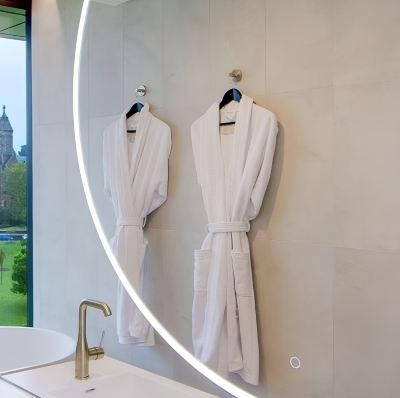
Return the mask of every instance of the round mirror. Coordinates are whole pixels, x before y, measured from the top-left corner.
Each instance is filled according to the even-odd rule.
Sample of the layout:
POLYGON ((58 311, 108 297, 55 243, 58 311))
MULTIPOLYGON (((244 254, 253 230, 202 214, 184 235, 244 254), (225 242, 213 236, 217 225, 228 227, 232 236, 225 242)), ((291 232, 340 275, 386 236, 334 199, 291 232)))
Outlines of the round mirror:
POLYGON ((84 1, 75 58, 74 95, 74 123, 80 169, 91 214, 102 243, 121 282, 108 287, 117 309, 115 355, 131 355, 137 363, 186 383, 201 386, 196 376, 182 365, 170 365, 168 348, 158 335, 199 372, 233 395, 283 398, 315 396, 370 396, 380 384, 380 396, 393 396, 397 378, 386 379, 397 362, 395 330, 400 331, 394 316, 397 299, 400 192, 396 185, 398 162, 397 110, 396 43, 393 32, 399 29, 393 17, 400 9, 388 1, 385 8, 371 3, 361 8, 354 1, 344 3, 270 0, 242 1, 157 0, 105 1, 84 1), (369 363, 380 364, 370 370, 369 363))

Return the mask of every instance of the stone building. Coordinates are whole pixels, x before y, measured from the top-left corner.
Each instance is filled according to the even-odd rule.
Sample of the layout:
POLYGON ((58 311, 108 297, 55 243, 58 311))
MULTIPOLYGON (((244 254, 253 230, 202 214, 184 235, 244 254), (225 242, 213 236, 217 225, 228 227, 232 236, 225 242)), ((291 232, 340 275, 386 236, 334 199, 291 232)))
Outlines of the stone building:
POLYGON ((13 129, 5 112, 5 106, 3 106, 3 113, 0 119, 0 207, 7 207, 7 196, 4 190, 4 184, 2 174, 5 169, 17 161, 16 154, 13 148, 13 129))
POLYGON ((20 151, 18 151, 17 156, 17 161, 21 163, 27 163, 27 154, 28 156, 27 149, 27 145, 23 145, 20 147, 20 151))
POLYGON ((16 161, 16 156, 15 152, 13 148, 13 129, 5 112, 5 106, 3 106, 3 113, 0 119, 0 170, 2 171, 10 165, 16 161))

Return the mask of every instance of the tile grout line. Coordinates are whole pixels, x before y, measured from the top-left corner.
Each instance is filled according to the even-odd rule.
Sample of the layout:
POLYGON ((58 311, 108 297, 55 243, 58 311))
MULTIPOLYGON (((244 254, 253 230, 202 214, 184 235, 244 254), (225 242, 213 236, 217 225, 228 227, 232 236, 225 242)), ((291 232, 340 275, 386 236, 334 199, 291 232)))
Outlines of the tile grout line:
POLYGON ((267 1, 269 0, 265 0, 264 3, 264 24, 265 22, 264 31, 264 47, 265 55, 264 60, 265 64, 264 77, 265 81, 264 82, 264 89, 265 97, 267 97, 268 93, 268 85, 267 81, 268 77, 268 49, 267 28, 267 12, 268 14, 267 7, 267 1))
MULTIPOLYGON (((334 248, 333 257, 333 266, 332 289, 332 361, 332 398, 334 398, 336 393, 336 385, 335 362, 335 308, 336 310, 335 302, 336 282, 335 284, 336 276, 336 251, 334 248)), ((331 79, 332 85, 331 94, 332 118, 333 128, 331 132, 332 136, 331 144, 334 149, 335 132, 336 127, 335 106, 335 96, 334 73, 334 64, 333 60, 334 56, 335 29, 334 18, 334 9, 331 7, 331 27, 332 41, 331 45, 332 57, 331 79)), ((331 162, 331 179, 332 189, 331 193, 332 197, 333 235, 335 236, 336 232, 335 190, 335 186, 334 182, 335 178, 335 166, 334 168, 335 150, 333 152, 331 162)), ((334 5, 330 6, 334 8, 334 5)))
POLYGON ((383 249, 373 248, 353 247, 317 242, 310 242, 290 240, 280 239, 272 239, 267 237, 265 238, 258 238, 267 242, 272 242, 289 244, 300 245, 316 246, 321 248, 332 249, 337 249, 359 251, 379 254, 385 254, 396 255, 400 254, 400 249, 383 249))

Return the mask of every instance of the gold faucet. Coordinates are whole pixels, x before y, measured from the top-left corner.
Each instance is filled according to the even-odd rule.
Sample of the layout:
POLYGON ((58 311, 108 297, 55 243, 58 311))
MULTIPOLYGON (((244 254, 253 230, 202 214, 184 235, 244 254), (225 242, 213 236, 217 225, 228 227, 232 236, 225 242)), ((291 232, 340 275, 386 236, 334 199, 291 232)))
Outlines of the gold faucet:
POLYGON ((103 312, 106 317, 112 314, 109 306, 105 303, 89 299, 85 299, 81 301, 79 308, 79 332, 75 355, 75 378, 82 380, 89 378, 89 359, 97 360, 103 358, 104 354, 104 350, 101 346, 97 347, 88 348, 86 336, 86 315, 87 307, 92 307, 103 311, 103 312))

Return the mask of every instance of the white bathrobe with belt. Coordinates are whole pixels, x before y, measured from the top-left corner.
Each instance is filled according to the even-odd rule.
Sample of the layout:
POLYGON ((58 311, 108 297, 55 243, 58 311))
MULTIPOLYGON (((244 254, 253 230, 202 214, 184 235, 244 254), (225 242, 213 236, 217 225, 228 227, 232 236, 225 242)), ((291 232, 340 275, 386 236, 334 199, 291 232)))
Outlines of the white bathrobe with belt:
POLYGON ((225 376, 230 372, 238 373, 247 383, 258 384, 259 372, 259 354, 255 306, 249 245, 247 234, 250 228, 249 222, 258 215, 269 180, 278 129, 276 119, 273 113, 253 103, 252 99, 243 95, 240 103, 232 102, 221 110, 221 121, 236 120, 236 125, 224 128, 226 132, 220 133, 219 122, 220 118, 219 103, 215 102, 203 116, 193 123, 191 131, 193 150, 198 181, 201 186, 203 199, 208 218, 207 235, 200 250, 195 250, 194 293, 192 328, 194 351, 196 357, 213 369, 225 376))
MULTIPOLYGON (((150 113, 148 103, 140 112, 132 117, 137 124, 136 133, 127 135, 126 111, 120 116, 118 120, 105 130, 103 141, 103 156, 105 189, 111 198, 116 218, 116 227, 114 235, 111 240, 111 246, 122 268, 138 294, 142 296, 143 274, 143 262, 148 242, 144 236, 143 229, 147 215, 160 206, 167 199, 168 171, 168 162, 171 146, 171 136, 169 127, 150 113)), ((120 344, 154 345, 154 333, 152 328, 134 304, 119 281, 117 304, 117 332, 120 344)))

